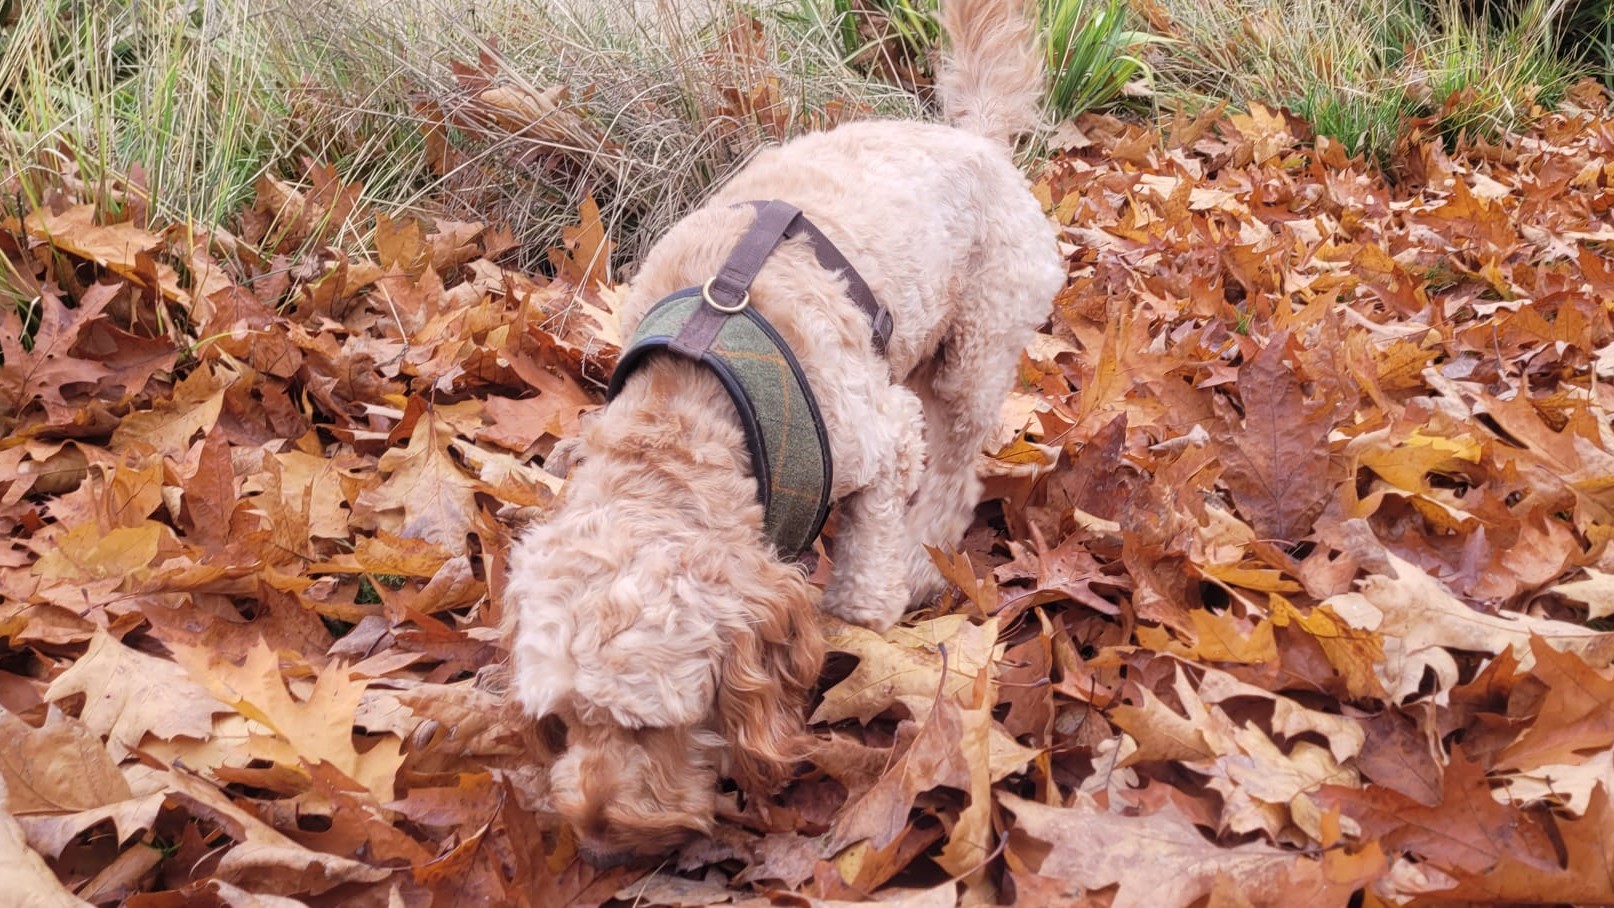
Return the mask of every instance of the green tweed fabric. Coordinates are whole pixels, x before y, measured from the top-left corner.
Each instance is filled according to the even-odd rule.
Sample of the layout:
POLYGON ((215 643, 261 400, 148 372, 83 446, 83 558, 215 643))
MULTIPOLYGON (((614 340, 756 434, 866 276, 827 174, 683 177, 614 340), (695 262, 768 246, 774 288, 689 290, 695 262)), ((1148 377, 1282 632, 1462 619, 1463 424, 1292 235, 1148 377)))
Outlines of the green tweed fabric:
MULTIPOLYGON (((791 353, 771 325, 750 307, 727 316, 702 361, 719 375, 735 404, 746 430, 754 461, 764 459, 755 469, 760 482, 765 476, 767 487, 759 486, 759 497, 765 507, 765 534, 783 556, 797 556, 811 547, 827 514, 832 469, 827 438, 817 404, 791 353)), ((668 346, 695 312, 705 304, 698 289, 679 292, 657 304, 640 323, 620 359, 617 374, 612 377, 612 396, 648 352, 659 351, 678 355, 668 346)))

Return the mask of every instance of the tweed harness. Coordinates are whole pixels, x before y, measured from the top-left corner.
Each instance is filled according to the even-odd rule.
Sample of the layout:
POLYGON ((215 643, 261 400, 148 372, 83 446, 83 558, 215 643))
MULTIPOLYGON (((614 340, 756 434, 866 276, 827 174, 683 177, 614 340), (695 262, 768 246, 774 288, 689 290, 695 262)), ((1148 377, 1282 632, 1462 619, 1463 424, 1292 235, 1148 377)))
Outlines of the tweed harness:
POLYGON ((629 377, 653 353, 664 352, 703 364, 716 375, 731 399, 742 423, 765 514, 764 533, 782 556, 797 557, 809 550, 828 514, 832 475, 831 453, 824 421, 797 359, 771 324, 749 304, 749 287, 774 249, 786 238, 804 236, 824 270, 840 273, 848 282, 848 296, 870 319, 874 349, 884 354, 894 325, 889 311, 879 305, 870 288, 835 246, 794 206, 775 200, 746 203, 758 211, 753 225, 738 241, 720 270, 702 286, 683 289, 659 301, 642 319, 621 355, 610 382, 607 399, 615 398, 629 377))

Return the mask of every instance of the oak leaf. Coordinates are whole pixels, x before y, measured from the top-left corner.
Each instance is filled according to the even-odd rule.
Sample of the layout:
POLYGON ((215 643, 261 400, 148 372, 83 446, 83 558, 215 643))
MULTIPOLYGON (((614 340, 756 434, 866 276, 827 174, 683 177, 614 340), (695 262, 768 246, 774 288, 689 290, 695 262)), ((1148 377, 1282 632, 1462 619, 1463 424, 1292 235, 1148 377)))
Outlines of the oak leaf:
POLYGON ((1614 680, 1607 671, 1600 671, 1578 656, 1557 651, 1540 638, 1531 638, 1529 645, 1534 668, 1529 675, 1547 688, 1534 721, 1524 733, 1497 756, 1496 768, 1532 770, 1548 764, 1573 764, 1595 753, 1607 753, 1614 744, 1614 680))
POLYGON ((894 705, 901 705, 910 717, 921 719, 928 715, 940 689, 945 697, 956 698, 968 692, 977 673, 993 658, 997 648, 997 621, 974 624, 964 615, 949 615, 908 627, 898 625, 883 635, 854 625, 835 624, 826 635, 830 649, 856 656, 859 662, 850 675, 829 690, 809 720, 812 724, 842 721, 853 717, 864 724, 894 705))
POLYGON ((1499 853, 1497 862, 1481 873, 1459 872, 1451 874, 1457 885, 1440 893, 1441 898, 1515 904, 1549 902, 1588 905, 1614 903, 1614 874, 1608 871, 1614 864, 1614 816, 1607 787, 1599 784, 1591 793, 1584 815, 1573 820, 1557 820, 1556 838, 1564 844, 1564 860, 1538 861, 1535 854, 1508 849, 1499 853))
POLYGON ((1550 589, 1555 592, 1588 606, 1588 619, 1593 620, 1607 617, 1614 614, 1614 573, 1609 573, 1588 567, 1585 571, 1587 575, 1586 579, 1559 584, 1550 589))
MULTIPOLYGON (((51 868, 26 842, 25 835, 19 823, 8 811, 0 810, 0 889, 26 908, 86 908, 91 904, 76 897, 63 885, 51 868)), ((0 787, 0 799, 6 795, 5 791, 0 787)))
POLYGON ((129 647, 99 628, 91 639, 87 652, 49 685, 46 697, 55 702, 80 693, 86 698, 79 716, 86 726, 107 738, 107 745, 113 757, 120 760, 139 747, 148 734, 168 740, 180 737, 203 739, 213 735, 213 715, 227 711, 212 699, 206 688, 196 683, 179 665, 129 647))
POLYGON ((1300 853, 1260 843, 1219 846, 1170 806, 1145 815, 1125 816, 1107 811, 1080 793, 1069 806, 1052 806, 1001 793, 998 802, 1014 814, 1016 822, 1010 848, 1022 863, 1039 875, 1063 881, 1069 899, 1115 886, 1113 908, 1185 908, 1210 895, 1220 876, 1233 877, 1254 905, 1347 905, 1361 881, 1329 873, 1328 861, 1316 861, 1300 853), (1047 848, 1039 861, 1028 856, 1047 848), (1023 836, 1036 841, 1040 846, 1019 839, 1023 836))
POLYGON ((836 849, 866 839, 874 848, 883 848, 902 834, 909 821, 909 813, 918 795, 939 786, 969 791, 972 771, 963 751, 957 745, 965 733, 963 710, 953 698, 939 696, 904 752, 861 798, 843 808, 829 834, 829 840, 836 849))
POLYGON ((29 234, 45 241, 56 248, 93 261, 122 277, 162 294, 167 299, 188 307, 191 298, 189 293, 180 287, 178 273, 174 267, 155 258, 164 243, 162 238, 127 221, 97 225, 98 213, 95 205, 81 204, 56 212, 48 208, 37 209, 24 219, 23 225, 29 234))
POLYGON ((153 826, 164 797, 160 791, 136 795, 97 735, 80 722, 52 708, 42 726, 36 729, 9 713, 0 709, 0 734, 10 743, 0 751, 0 774, 6 794, 4 809, 22 824, 31 845, 41 853, 54 859, 79 834, 102 821, 113 820, 119 843, 153 826))
POLYGON ((1486 874, 1504 860, 1546 869, 1558 866, 1557 855, 1548 832, 1537 821, 1496 800, 1481 763, 1457 751, 1445 767, 1440 804, 1432 806, 1423 805, 1399 793, 1381 788, 1327 787, 1316 795, 1317 801, 1327 807, 1335 807, 1359 824, 1363 835, 1393 851, 1406 851, 1446 872, 1486 874))
POLYGON ((99 362, 72 356, 72 349, 86 326, 101 315, 118 291, 119 285, 101 284, 83 294, 76 309, 68 309, 56 292, 41 293, 38 300, 39 321, 32 334, 31 346, 24 348, 25 331, 20 310, 8 305, 0 315, 0 403, 15 416, 36 399, 41 402, 52 424, 70 424, 80 408, 76 402, 70 402, 62 395, 70 388, 81 385, 93 386, 112 372, 99 362))
POLYGON ((474 498, 479 485, 462 471, 449 452, 453 434, 449 425, 431 415, 418 420, 405 448, 388 450, 379 460, 377 469, 388 476, 379 486, 362 491, 354 504, 369 511, 379 519, 380 527, 401 536, 415 537, 445 546, 454 551, 462 547, 478 510, 474 498))
POLYGON ((222 879, 248 890, 290 895, 307 894, 318 895, 345 883, 374 882, 387 878, 393 872, 355 860, 308 849, 274 829, 207 782, 178 767, 168 774, 169 796, 192 814, 215 824, 236 843, 223 852, 215 874, 222 879))
POLYGON ((306 776, 305 765, 326 761, 368 790, 378 803, 392 801, 396 774, 403 761, 400 739, 383 737, 361 752, 354 745, 355 716, 367 685, 348 680, 346 666, 332 662, 315 677, 313 688, 301 700, 291 696, 281 675, 279 655, 261 642, 240 666, 219 659, 200 649, 176 646, 176 654, 191 676, 206 687, 215 699, 268 729, 269 735, 252 735, 248 745, 253 755, 306 776))
POLYGON ((1538 635, 1555 649, 1606 662, 1614 652, 1614 634, 1600 633, 1575 624, 1504 611, 1488 616, 1459 601, 1441 582, 1392 553, 1388 554, 1391 574, 1373 574, 1360 581, 1360 591, 1331 597, 1323 603, 1352 627, 1382 634, 1385 660, 1375 668, 1378 677, 1394 700, 1400 701, 1418 692, 1426 669, 1434 672, 1438 690, 1449 690, 1459 679, 1453 649, 1495 654, 1509 648, 1525 668, 1531 666, 1530 639, 1538 635))
POLYGON ((1244 408, 1242 421, 1230 412, 1222 412, 1222 425, 1215 431, 1226 467, 1222 477, 1241 513, 1245 515, 1258 536, 1269 539, 1297 540, 1306 534, 1326 504, 1334 485, 1328 443, 1336 403, 1307 398, 1298 376, 1284 362, 1289 338, 1280 334, 1239 370, 1238 389, 1244 408))
POLYGON ((224 406, 225 393, 240 377, 227 369, 204 363, 176 385, 171 398, 156 402, 151 410, 130 413, 121 420, 113 433, 109 448, 121 452, 138 446, 181 462, 196 436, 208 434, 217 423, 224 406))

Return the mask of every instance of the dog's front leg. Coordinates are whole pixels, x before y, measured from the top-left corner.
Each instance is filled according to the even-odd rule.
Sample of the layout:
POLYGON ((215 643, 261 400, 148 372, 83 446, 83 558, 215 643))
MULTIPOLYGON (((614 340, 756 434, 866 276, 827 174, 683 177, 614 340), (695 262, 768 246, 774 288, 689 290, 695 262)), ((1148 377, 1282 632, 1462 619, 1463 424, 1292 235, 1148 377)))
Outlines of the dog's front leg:
POLYGON ((823 609, 847 621, 880 630, 895 624, 909 605, 906 554, 911 544, 907 538, 906 514, 908 502, 919 486, 926 459, 922 408, 917 397, 905 387, 891 386, 884 390, 879 423, 891 432, 874 453, 870 481, 841 502, 841 526, 834 545, 834 571, 823 600, 823 609))

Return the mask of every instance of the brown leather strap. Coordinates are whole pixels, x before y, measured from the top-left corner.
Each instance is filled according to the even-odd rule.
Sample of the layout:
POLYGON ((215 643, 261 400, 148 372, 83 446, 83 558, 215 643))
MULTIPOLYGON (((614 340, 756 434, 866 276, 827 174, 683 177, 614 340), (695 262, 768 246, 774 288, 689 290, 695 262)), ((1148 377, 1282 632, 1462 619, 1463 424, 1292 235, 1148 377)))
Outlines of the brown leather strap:
POLYGON ((848 295, 870 320, 872 338, 876 351, 883 355, 888 347, 894 323, 889 311, 880 305, 866 282, 833 243, 797 208, 781 200, 746 202, 758 211, 757 218, 752 227, 743 235, 711 284, 709 295, 722 306, 738 306, 768 256, 783 238, 805 236, 820 266, 829 271, 842 274, 848 282, 848 295))
POLYGON ((669 345, 675 352, 692 359, 699 360, 704 356, 721 330, 729 315, 719 311, 708 305, 702 305, 694 312, 669 345))
POLYGON ((750 203, 758 208, 756 219, 750 229, 742 235, 708 287, 709 299, 726 308, 741 307, 749 287, 769 256, 801 213, 799 209, 782 202, 774 201, 766 203, 750 203))

